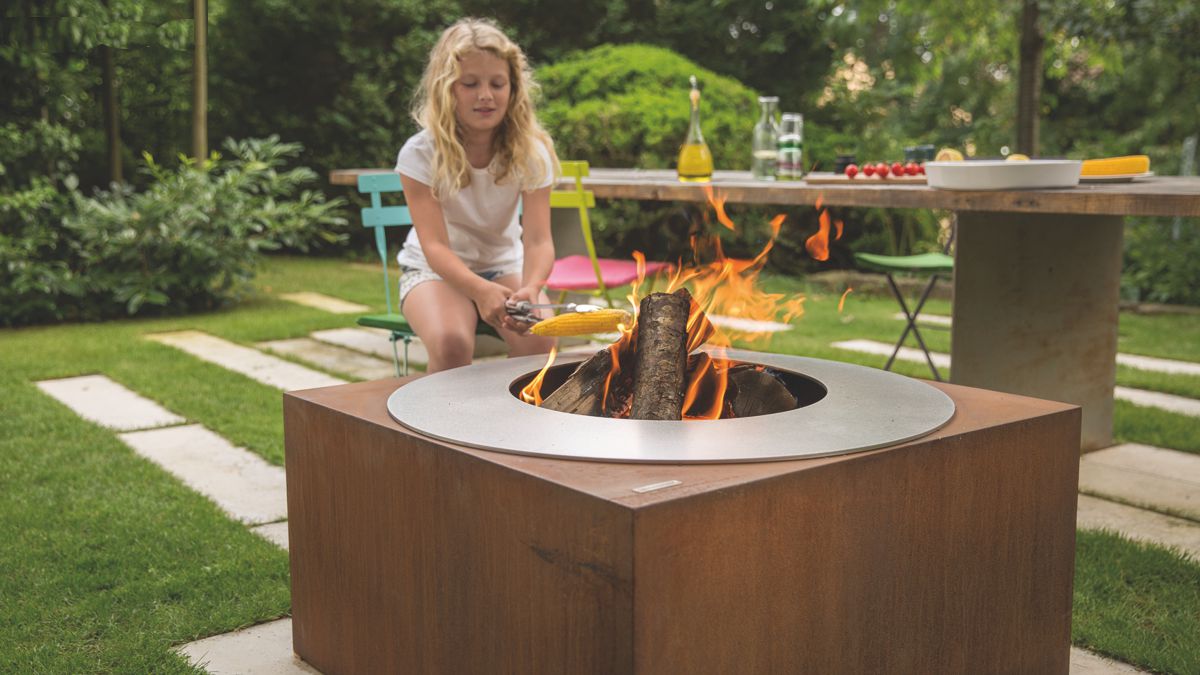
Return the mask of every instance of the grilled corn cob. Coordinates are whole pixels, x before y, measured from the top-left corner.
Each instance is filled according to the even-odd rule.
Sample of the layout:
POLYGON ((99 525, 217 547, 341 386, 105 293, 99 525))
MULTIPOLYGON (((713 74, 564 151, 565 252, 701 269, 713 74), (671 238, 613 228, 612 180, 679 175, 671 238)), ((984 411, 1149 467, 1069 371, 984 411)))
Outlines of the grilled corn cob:
POLYGON ((628 325, 632 320, 631 314, 621 309, 603 309, 588 312, 570 312, 554 316, 538 322, 531 327, 530 332, 541 336, 560 337, 610 332, 615 331, 620 323, 628 325))
POLYGON ((1086 160, 1082 161, 1081 175, 1088 176, 1095 176, 1129 174, 1137 174, 1149 171, 1150 161, 1149 157, 1144 155, 1118 157, 1086 160))

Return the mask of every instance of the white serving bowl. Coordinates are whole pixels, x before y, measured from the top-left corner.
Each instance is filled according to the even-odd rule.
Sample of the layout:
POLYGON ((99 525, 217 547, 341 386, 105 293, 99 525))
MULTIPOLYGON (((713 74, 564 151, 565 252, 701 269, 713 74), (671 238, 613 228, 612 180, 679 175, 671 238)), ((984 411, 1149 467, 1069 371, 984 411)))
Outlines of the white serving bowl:
POLYGON ((1024 161, 986 160, 942 161, 927 162, 925 166, 928 185, 933 188, 956 190, 996 190, 1062 188, 1075 187, 1079 184, 1082 162, 1078 160, 1037 159, 1024 161))

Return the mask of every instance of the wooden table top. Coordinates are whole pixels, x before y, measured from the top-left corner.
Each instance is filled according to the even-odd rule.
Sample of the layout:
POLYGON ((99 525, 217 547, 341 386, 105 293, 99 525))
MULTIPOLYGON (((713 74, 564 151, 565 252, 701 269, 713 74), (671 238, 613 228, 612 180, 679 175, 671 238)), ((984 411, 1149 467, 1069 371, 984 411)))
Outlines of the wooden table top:
MULTIPOLYGON (((1126 183, 1082 183, 1076 188, 1002 191, 957 191, 933 189, 922 185, 902 185, 877 182, 848 185, 810 185, 803 181, 772 182, 756 181, 745 171, 716 171, 711 185, 731 203, 790 205, 813 205, 818 200, 829 206, 942 209, 961 211, 975 211, 1134 216, 1200 216, 1200 177, 1149 177, 1126 183)), ((673 170, 608 169, 594 167, 583 183, 599 198, 663 201, 707 201, 703 184, 679 183, 673 170)), ((346 169, 330 171, 329 179, 332 184, 354 186, 358 175, 366 173, 387 173, 390 169, 346 169)))

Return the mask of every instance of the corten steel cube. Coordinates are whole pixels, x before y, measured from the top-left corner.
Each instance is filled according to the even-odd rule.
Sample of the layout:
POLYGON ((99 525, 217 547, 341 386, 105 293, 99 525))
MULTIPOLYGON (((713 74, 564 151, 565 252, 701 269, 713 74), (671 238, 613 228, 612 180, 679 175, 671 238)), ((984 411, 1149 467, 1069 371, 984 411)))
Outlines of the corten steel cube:
MULTIPOLYGON (((718 674, 737 673, 1068 673, 1080 415, 1074 406, 950 385, 936 385, 954 399, 958 411, 948 425, 915 441, 855 454, 784 462, 702 465, 620 464, 549 459, 491 452, 424 438, 389 418, 385 399, 403 380, 386 380, 288 393, 284 403, 295 652, 324 673, 718 674)), ((470 401, 463 401, 463 424, 471 424, 470 401)))

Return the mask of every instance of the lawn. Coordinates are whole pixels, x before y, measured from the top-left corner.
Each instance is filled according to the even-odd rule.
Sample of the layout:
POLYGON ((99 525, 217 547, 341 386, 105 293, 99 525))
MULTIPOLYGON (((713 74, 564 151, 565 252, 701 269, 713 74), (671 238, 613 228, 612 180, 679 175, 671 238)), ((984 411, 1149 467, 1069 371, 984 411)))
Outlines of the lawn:
MULTIPOLYGON (((276 294, 307 289, 379 308, 381 295, 376 267, 325 259, 269 258, 252 293, 237 307, 204 315, 0 331, 0 517, 0 664, 0 672, 193 672, 169 647, 289 613, 287 554, 223 515, 216 507, 125 447, 113 433, 81 419, 33 386, 34 381, 99 372, 278 465, 284 460, 280 392, 142 337, 146 333, 186 329, 201 330, 242 344, 304 336, 315 330, 349 326, 353 319, 281 301, 276 294)), ((1200 565, 1159 548, 1140 546, 1109 535, 1084 534, 1078 546, 1074 637, 1077 643, 1162 672, 1196 672, 1200 657, 1200 565)), ((777 335, 769 350, 882 366, 884 358, 833 349, 830 342, 860 337, 890 343, 902 328, 892 299, 850 295, 839 314, 838 296, 810 291, 800 279, 768 278, 768 290, 808 295, 806 310, 793 331, 777 335)), ((1125 352, 1200 361, 1200 317, 1121 317, 1121 349, 1125 352)), ((1200 452, 1200 420, 1118 404, 1116 432, 1120 439, 1200 452)), ((1200 398, 1200 377, 1150 375, 1122 368, 1119 383, 1200 398)), ((924 330, 932 349, 949 351, 948 331, 924 330)), ((901 362, 899 372, 928 378, 927 368, 901 362)), ((932 302, 931 311, 949 314, 948 303, 932 302)))

